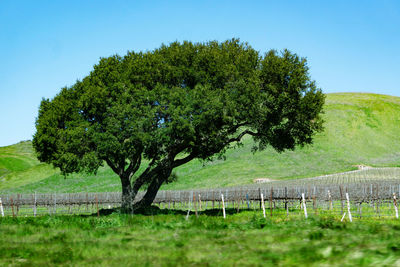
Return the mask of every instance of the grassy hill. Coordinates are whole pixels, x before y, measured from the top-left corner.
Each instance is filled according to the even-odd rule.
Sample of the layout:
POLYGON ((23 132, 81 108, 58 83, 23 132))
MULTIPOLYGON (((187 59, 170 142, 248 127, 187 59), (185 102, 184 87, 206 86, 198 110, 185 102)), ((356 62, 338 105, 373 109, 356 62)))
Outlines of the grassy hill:
POLYGON ((5 147, 0 147, 0 190, 4 191, 9 188, 17 188, 25 185, 28 183, 33 183, 41 180, 56 172, 56 170, 49 165, 39 162, 34 155, 32 145, 30 141, 24 141, 14 145, 5 147))
MULTIPOLYGON (((317 135, 313 145, 286 152, 280 154, 271 149, 253 154, 251 151, 252 141, 249 137, 244 142, 244 146, 227 152, 225 161, 219 160, 204 163, 197 160, 191 162, 177 169, 178 181, 164 186, 163 189, 211 188, 247 184, 252 183, 253 178, 291 179, 316 176, 355 169, 354 165, 363 164, 380 167, 389 166, 400 166, 400 98, 385 95, 354 93, 338 93, 327 95, 324 118, 326 122, 324 132, 317 135)), ((118 177, 107 167, 100 168, 97 176, 81 174, 73 174, 64 179, 58 171, 45 164, 41 164, 34 158, 30 142, 23 142, 12 146, 0 148, 0 193, 12 192, 16 193, 39 192, 83 192, 120 191, 120 183, 118 177)))

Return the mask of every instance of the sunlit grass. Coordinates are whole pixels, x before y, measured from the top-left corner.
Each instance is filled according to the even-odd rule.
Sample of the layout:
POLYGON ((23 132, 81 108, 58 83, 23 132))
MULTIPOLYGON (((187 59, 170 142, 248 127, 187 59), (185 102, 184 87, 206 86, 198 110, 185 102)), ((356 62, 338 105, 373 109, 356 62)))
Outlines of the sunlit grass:
POLYGON ((398 239, 400 232, 400 221, 390 219, 370 220, 359 220, 352 223, 344 223, 333 217, 310 217, 306 220, 298 217, 288 219, 284 216, 276 216, 264 219, 259 212, 247 211, 236 214, 230 214, 225 220, 220 216, 190 216, 187 221, 184 214, 162 214, 149 216, 139 215, 130 216, 115 214, 100 217, 92 216, 72 216, 0 218, 0 248, 1 253, 0 265, 69 265, 142 266, 146 265, 169 266, 188 266, 192 265, 227 266, 237 265, 252 266, 297 266, 302 265, 319 266, 323 265, 346 266, 395 266, 399 264, 400 250, 398 239))

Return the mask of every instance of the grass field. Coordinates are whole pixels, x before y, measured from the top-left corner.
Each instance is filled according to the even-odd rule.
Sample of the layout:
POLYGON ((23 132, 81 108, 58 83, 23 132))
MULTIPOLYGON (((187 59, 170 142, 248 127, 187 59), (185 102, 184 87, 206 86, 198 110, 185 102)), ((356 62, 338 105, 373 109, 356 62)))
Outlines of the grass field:
MULTIPOLYGON (((314 145, 279 154, 271 149, 253 154, 251 150, 252 142, 249 137, 244 142, 244 146, 227 152, 225 161, 217 160, 205 163, 195 160, 177 169, 178 181, 161 187, 164 189, 177 189, 210 188, 250 184, 254 178, 266 177, 279 180, 318 176, 355 169, 354 165, 363 164, 380 167, 387 167, 400 166, 400 98, 382 95, 354 93, 339 93, 335 94, 327 94, 324 117, 325 121, 325 132, 316 135, 314 145)), ((12 146, 0 148, 0 192, 5 193, 60 192, 91 192, 120 191, 120 180, 108 167, 101 168, 96 176, 81 174, 70 175, 66 179, 55 170, 44 164, 40 164, 35 160, 29 141, 12 146)))
MULTIPOLYGON (((378 217, 373 206, 364 206, 362 219, 356 206, 352 205, 353 222, 340 222, 339 203, 336 210, 326 212, 309 207, 309 218, 305 219, 300 209, 292 207, 289 218, 284 210, 275 210, 273 217, 264 218, 260 210, 244 210, 239 213, 233 208, 228 209, 228 216, 223 220, 220 210, 203 211, 199 217, 192 215, 186 220, 186 211, 152 209, 153 215, 123 215, 116 213, 107 216, 65 215, 31 217, 31 206, 28 217, 0 217, 0 266, 213 266, 300 266, 400 266, 400 220, 394 219, 392 202, 381 207, 378 217)), ((251 154, 251 139, 245 139, 243 147, 226 152, 227 161, 217 160, 205 163, 196 160, 177 169, 178 181, 165 186, 161 189, 178 189, 211 188, 250 184, 254 178, 266 177, 278 180, 317 176, 355 169, 354 165, 363 164, 378 167, 389 167, 400 166, 400 98, 380 95, 347 93, 343 94, 328 94, 325 109, 325 131, 316 136, 314 145, 279 154, 271 149, 251 154)), ((120 191, 120 179, 107 167, 101 167, 97 176, 82 174, 74 174, 64 179, 57 170, 36 160, 30 142, 22 142, 12 146, 0 148, 0 193, 65 192, 97 192, 120 191)))
POLYGON ((387 219, 373 220, 356 220, 352 223, 344 223, 330 217, 310 217, 306 220, 301 218, 286 219, 282 216, 264 219, 259 212, 246 211, 228 216, 225 220, 219 216, 191 216, 188 221, 183 214, 161 214, 149 216, 140 215, 126 216, 115 214, 98 218, 91 216, 71 216, 0 218, 0 265, 25 266, 45 266, 49 265, 68 266, 149 266, 274 266, 297 266, 301 265, 318 266, 400 266, 400 246, 398 240, 400 233, 400 221, 387 219))

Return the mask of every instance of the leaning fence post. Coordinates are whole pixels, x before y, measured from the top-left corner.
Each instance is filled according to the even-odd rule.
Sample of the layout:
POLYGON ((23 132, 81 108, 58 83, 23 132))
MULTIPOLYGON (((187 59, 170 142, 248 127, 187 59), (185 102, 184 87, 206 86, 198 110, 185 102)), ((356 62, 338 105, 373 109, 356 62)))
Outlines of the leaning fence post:
POLYGON ((346 213, 347 212, 344 212, 342 218, 341 217, 341 222, 344 220, 346 213))
POLYGON ((352 222, 352 217, 350 209, 350 205, 349 196, 347 192, 346 193, 347 206, 348 214, 350 222, 352 222))
POLYGON ((263 217, 266 218, 265 208, 263 194, 262 192, 260 196, 261 198, 261 204, 263 212, 263 217))
POLYGON ((303 205, 305 218, 308 218, 306 205, 305 196, 303 192, 302 194, 302 203, 303 205))
POLYGON ((339 185, 340 196, 341 202, 341 213, 342 215, 344 211, 343 208, 344 210, 343 197, 343 189, 341 185, 339 185))
POLYGON ((223 215, 224 220, 226 217, 225 208, 224 197, 222 193, 221 196, 222 201, 223 215))
POLYGON ((399 218, 398 211, 397 203, 396 199, 396 195, 397 194, 393 193, 393 199, 395 211, 395 215, 397 219, 399 218))
POLYGON ((4 212, 2 202, 0 197, 0 212, 2 216, 3 218, 4 216, 4 212))

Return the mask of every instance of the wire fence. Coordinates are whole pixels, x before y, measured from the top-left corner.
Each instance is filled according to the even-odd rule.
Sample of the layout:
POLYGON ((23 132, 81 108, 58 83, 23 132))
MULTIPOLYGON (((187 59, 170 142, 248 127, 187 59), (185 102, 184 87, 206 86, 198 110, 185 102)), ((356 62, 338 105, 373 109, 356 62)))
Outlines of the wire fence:
MULTIPOLYGON (((245 209, 262 209, 265 215, 266 210, 272 215, 286 214, 287 216, 302 215, 307 216, 307 207, 312 214, 336 214, 342 216, 345 212, 355 214, 359 217, 372 217, 393 216, 398 217, 396 196, 400 196, 400 168, 375 168, 317 177, 293 180, 277 181, 266 183, 226 188, 214 189, 163 191, 158 192, 153 204, 165 209, 191 210, 195 213, 218 209, 229 209, 239 211, 245 209)), ((22 194, 0 195, 0 216, 29 216, 63 214, 89 214, 98 213, 102 209, 110 209, 121 205, 122 192, 108 192, 104 193, 64 193, 42 194, 22 194)), ((135 199, 136 202, 141 199, 145 192, 139 192, 135 199)))
MULTIPOLYGON (((277 188, 271 187, 260 187, 256 189, 242 188, 232 188, 209 190, 159 191, 153 203, 163 209, 188 210, 197 213, 215 210, 230 209, 238 212, 242 210, 262 210, 272 215, 302 216, 304 210, 308 208, 310 214, 320 215, 322 214, 343 215, 349 204, 351 213, 360 217, 373 217, 396 216, 397 202, 396 198, 399 194, 400 184, 382 185, 369 184, 370 185, 355 185, 292 187, 277 188), (347 204, 346 195, 350 197, 347 204)), ((1 213, 5 216, 29 216, 67 214, 89 214, 98 213, 102 209, 110 209, 121 205, 121 192, 116 192, 108 193, 80 193, 58 194, 30 194, 4 195, 0 196, 2 202, 1 207, 1 213)), ((141 199, 144 193, 140 192, 135 200, 141 199)))

